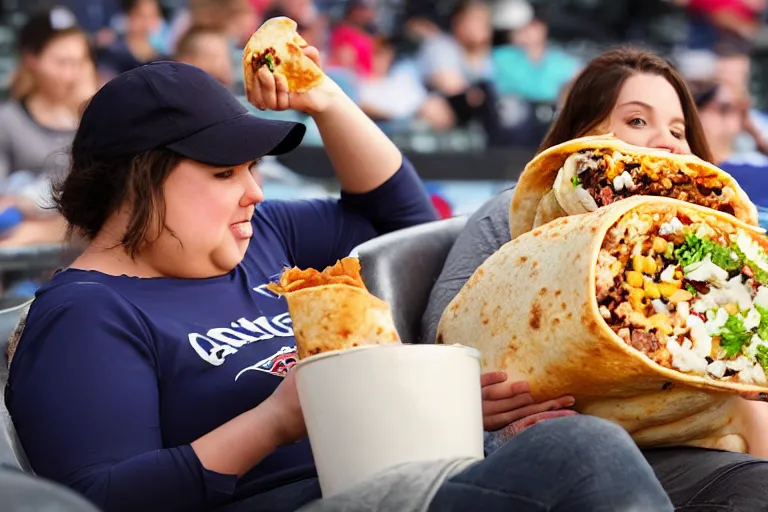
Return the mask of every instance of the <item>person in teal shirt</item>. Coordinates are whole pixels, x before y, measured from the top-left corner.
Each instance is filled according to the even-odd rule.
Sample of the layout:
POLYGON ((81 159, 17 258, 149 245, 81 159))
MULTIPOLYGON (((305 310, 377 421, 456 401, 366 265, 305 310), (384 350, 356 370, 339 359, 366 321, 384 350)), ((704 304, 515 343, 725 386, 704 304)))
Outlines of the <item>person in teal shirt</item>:
POLYGON ((499 46, 493 49, 492 58, 494 73, 494 80, 498 93, 504 96, 514 96, 526 101, 555 103, 562 87, 570 81, 582 67, 577 59, 563 51, 549 46, 548 41, 548 27, 541 13, 537 12, 527 23, 510 31, 510 44, 499 46))

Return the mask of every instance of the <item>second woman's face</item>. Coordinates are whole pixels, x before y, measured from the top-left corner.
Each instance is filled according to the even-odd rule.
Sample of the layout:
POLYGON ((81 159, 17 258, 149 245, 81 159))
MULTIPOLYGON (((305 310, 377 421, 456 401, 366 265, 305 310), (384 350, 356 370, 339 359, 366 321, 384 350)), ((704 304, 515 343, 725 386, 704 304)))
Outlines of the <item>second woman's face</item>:
POLYGON ((650 74, 636 74, 627 79, 622 87, 615 105, 609 117, 606 129, 620 139, 631 144, 643 147, 657 148, 680 154, 690 152, 690 147, 686 140, 685 118, 680 100, 675 89, 664 77, 650 74))

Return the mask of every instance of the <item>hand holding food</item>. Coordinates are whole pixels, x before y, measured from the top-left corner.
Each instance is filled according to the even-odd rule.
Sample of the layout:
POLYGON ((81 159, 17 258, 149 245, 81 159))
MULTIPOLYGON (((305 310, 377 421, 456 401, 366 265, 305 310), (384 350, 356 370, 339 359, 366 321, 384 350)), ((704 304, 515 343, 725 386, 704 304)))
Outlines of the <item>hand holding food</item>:
POLYGON ((531 395, 528 383, 524 382, 509 382, 507 376, 504 372, 490 372, 482 375, 481 380, 483 404, 484 429, 489 432, 502 430, 502 435, 506 438, 511 437, 531 426, 545 420, 572 415, 577 413, 566 408, 573 406, 575 402, 574 397, 566 396, 538 403, 531 395))
POLYGON ((299 359, 329 351, 349 349, 362 346, 387 344, 400 342, 388 304, 369 293, 362 280, 359 260, 355 258, 344 258, 321 272, 314 269, 302 270, 294 267, 284 270, 278 284, 271 284, 267 287, 275 293, 285 296, 293 325, 299 359))
POLYGON ((312 114, 323 112, 341 92, 338 86, 324 74, 320 67, 320 56, 316 48, 308 46, 306 42, 297 32, 297 22, 285 17, 276 17, 268 20, 254 33, 244 50, 243 65, 247 98, 253 105, 262 110, 279 110, 294 109, 312 114))
POLYGON ((271 411, 270 416, 273 420, 273 428, 279 445, 290 444, 306 437, 307 431, 299 401, 296 385, 295 373, 291 370, 272 394, 264 403, 271 411))

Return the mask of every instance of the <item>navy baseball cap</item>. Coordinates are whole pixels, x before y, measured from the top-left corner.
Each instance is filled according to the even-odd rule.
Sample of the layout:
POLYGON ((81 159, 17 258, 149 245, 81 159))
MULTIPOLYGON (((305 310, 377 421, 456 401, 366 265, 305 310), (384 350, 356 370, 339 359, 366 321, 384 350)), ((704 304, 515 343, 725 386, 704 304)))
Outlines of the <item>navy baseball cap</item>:
POLYGON ((161 61, 139 67, 118 76, 103 86, 93 97, 84 112, 79 127, 78 142, 82 149, 97 157, 112 157, 129 156, 153 149, 167 148, 187 158, 212 166, 232 166, 249 162, 266 155, 277 155, 289 152, 301 143, 307 127, 299 123, 262 119, 251 114, 246 108, 228 89, 207 73, 197 67, 175 62, 161 61))

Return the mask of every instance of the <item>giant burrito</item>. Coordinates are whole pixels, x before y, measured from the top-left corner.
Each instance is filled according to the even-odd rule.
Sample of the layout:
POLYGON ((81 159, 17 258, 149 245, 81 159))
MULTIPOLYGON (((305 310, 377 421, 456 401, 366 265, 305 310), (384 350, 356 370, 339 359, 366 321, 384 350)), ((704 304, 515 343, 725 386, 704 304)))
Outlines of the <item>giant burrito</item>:
POLYGON ((757 210, 744 191, 730 175, 715 166, 692 155, 678 155, 663 151, 630 145, 610 135, 579 138, 552 147, 536 156, 526 167, 517 183, 510 209, 510 227, 512 238, 559 217, 589 212, 630 196, 643 195, 670 197, 734 215, 746 223, 758 225, 757 210))
POLYGON ((625 427, 641 446, 690 445, 741 451, 746 450, 736 409, 745 405, 738 392, 754 394, 768 391, 768 241, 762 232, 726 214, 672 199, 636 196, 586 214, 560 218, 510 241, 481 265, 444 312, 438 328, 437 343, 462 343, 480 349, 484 371, 506 370, 512 379, 529 381, 533 396, 540 401, 570 394, 575 396, 577 410, 610 419, 625 427))
POLYGON ((270 283, 267 288, 274 293, 285 296, 292 322, 299 359, 330 351, 349 349, 362 346, 387 344, 400 342, 388 304, 368 292, 362 280, 359 260, 355 258, 344 258, 321 272, 312 268, 303 270, 296 267, 285 269, 277 283, 270 283))

